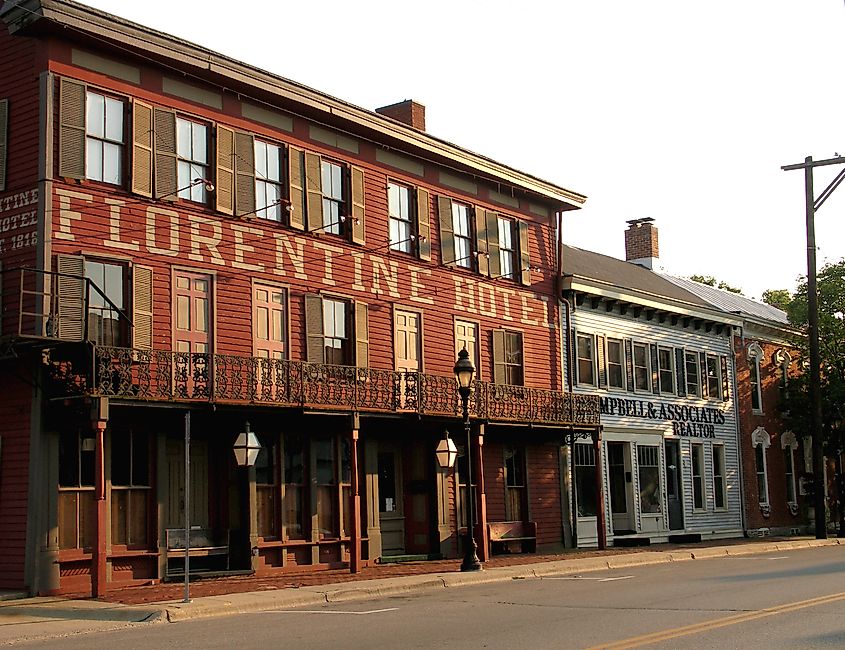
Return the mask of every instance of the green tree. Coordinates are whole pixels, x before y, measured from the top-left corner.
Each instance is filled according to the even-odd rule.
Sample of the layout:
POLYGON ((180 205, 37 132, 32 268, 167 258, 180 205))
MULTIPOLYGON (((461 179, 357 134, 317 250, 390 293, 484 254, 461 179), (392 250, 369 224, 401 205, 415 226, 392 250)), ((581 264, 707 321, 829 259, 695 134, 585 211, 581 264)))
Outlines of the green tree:
POLYGON ((775 307, 784 311, 788 311, 789 305, 792 299, 792 297, 787 289, 770 289, 763 292, 762 297, 762 301, 767 304, 775 307))
POLYGON ((709 276, 694 274, 688 278, 693 281, 740 295, 744 295, 742 289, 734 287, 723 281, 717 279, 713 276, 709 276))

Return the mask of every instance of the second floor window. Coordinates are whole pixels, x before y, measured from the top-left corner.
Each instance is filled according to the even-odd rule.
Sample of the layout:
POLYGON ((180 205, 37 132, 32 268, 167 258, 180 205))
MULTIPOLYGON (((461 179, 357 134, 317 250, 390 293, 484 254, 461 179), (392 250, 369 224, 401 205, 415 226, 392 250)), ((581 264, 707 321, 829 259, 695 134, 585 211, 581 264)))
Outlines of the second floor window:
POLYGON ((768 491, 767 468, 765 453, 765 445, 761 443, 755 445, 754 449, 755 457, 755 466, 757 479, 758 497, 759 504, 764 505, 769 503, 768 491))
POLYGON ((595 357, 594 342, 594 337, 591 335, 579 334, 576 336, 577 358, 577 375, 579 384, 590 385, 595 385, 594 361, 595 357))
POLYGON ((651 375, 648 346, 644 344, 633 343, 633 356, 634 386, 636 391, 641 391, 650 392, 652 388, 651 385, 651 375))
POLYGON ((85 275, 90 280, 88 300, 88 339, 97 344, 105 346, 128 346, 128 326, 120 312, 126 313, 126 267, 121 264, 85 259, 85 275))
POLYGON ((323 328, 325 352, 325 363, 337 365, 351 365, 352 359, 349 319, 350 304, 345 301, 329 299, 323 299, 323 328))
POLYGON ((668 348, 658 347, 658 354, 659 378, 659 388, 661 393, 667 393, 671 394, 675 392, 674 385, 674 356, 672 348, 668 348))
POLYGON ((178 194, 179 198, 201 203, 206 203, 207 199, 205 184, 196 180, 209 178, 208 153, 208 129, 206 125, 181 118, 176 118, 177 142, 177 172, 178 194))
POLYGON ((707 354, 706 359, 706 372, 708 397, 715 399, 722 399, 722 381, 718 358, 707 354))
POLYGON ((117 185, 122 183, 122 164, 124 153, 124 102, 101 94, 88 91, 86 95, 86 155, 85 168, 86 178, 117 185))
POLYGON ((344 197, 343 168, 339 165, 330 161, 322 160, 321 165, 322 209, 323 231, 331 234, 342 235, 344 231, 341 219, 344 214, 344 197))
POLYGON ((452 202, 452 223, 454 236, 455 258, 455 264, 463 268, 474 269, 473 246, 473 239, 470 210, 467 205, 456 202, 452 202))
POLYGON ((518 257, 518 252, 516 248, 515 223, 513 220, 504 218, 499 216, 497 220, 498 226, 498 238, 500 262, 500 277, 512 279, 516 279, 516 275, 515 262, 518 257))
POLYGON ((699 360, 699 355, 695 352, 685 352, 685 368, 686 392, 688 396, 692 396, 701 397, 699 360))
POLYGON ((257 217, 279 222, 282 221, 283 207, 277 202, 284 197, 283 186, 283 150, 279 146, 256 140, 254 144, 255 156, 255 199, 256 213, 257 217))
POLYGON ((624 388, 624 352, 622 339, 607 338, 607 374, 608 386, 612 388, 624 388))
POLYGON ((411 210, 411 192, 408 187, 394 183, 388 183, 388 192, 389 232, 391 250, 409 253, 413 253, 415 249, 413 238, 414 234, 411 210))
POLYGON ((504 337, 505 347, 505 373, 506 383, 512 385, 523 385, 524 380, 523 375, 523 363, 522 334, 517 332, 506 332, 504 337))

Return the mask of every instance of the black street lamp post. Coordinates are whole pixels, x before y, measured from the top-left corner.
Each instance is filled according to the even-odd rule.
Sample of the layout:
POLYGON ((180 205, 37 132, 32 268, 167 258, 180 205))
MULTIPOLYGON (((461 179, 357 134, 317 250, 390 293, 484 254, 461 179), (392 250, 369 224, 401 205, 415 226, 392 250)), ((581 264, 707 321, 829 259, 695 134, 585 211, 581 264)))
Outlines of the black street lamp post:
POLYGON ((458 387, 458 392, 461 399, 463 419, 466 436, 467 478, 468 501, 466 505, 467 515, 467 529, 464 558, 461 567, 461 571, 474 571, 481 570, 482 566, 477 556, 477 548, 474 536, 474 507, 475 503, 472 487, 472 459, 471 428, 468 407, 468 403, 475 369, 470 359, 466 348, 460 350, 454 370, 458 387))

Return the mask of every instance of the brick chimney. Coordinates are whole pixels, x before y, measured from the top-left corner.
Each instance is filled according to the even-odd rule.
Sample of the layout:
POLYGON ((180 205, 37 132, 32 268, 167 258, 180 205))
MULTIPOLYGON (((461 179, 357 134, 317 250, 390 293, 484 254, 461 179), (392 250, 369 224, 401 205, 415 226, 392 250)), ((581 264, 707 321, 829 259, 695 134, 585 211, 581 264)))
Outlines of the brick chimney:
POLYGON ((425 131, 425 106, 409 99, 401 102, 375 109, 376 113, 389 117, 421 131, 425 131))
POLYGON ((629 226, 625 233, 626 261, 640 265, 653 270, 659 256, 658 237, 658 229, 651 224, 655 220, 651 218, 644 218, 626 221, 629 226))

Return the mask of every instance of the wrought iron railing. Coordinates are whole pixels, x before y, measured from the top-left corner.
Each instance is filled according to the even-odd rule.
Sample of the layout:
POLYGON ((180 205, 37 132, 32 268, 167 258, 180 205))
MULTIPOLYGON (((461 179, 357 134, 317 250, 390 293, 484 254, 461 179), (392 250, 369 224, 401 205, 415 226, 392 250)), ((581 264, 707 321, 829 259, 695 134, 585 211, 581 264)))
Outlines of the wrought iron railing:
MULTIPOLYGON (((432 415, 456 416, 460 413, 460 405, 453 377, 419 373, 220 354, 191 353, 96 346, 93 383, 90 392, 98 396, 128 399, 197 402, 238 403, 377 412, 408 412, 432 415)), ((469 405, 471 416, 485 420, 588 426, 599 425, 599 402, 596 396, 476 381, 469 405)))

